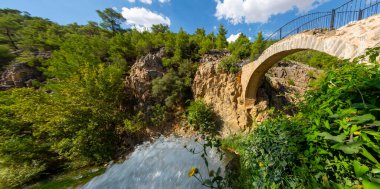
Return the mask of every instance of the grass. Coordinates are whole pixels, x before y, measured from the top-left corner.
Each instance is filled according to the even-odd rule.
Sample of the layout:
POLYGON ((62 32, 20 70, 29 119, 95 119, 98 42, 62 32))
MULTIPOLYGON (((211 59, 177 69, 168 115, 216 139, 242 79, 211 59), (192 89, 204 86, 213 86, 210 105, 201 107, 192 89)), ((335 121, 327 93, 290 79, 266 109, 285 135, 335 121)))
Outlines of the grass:
POLYGON ((106 169, 103 167, 90 167, 92 168, 87 168, 79 170, 73 171, 68 172, 56 177, 55 178, 40 182, 29 187, 26 188, 30 189, 59 189, 74 188, 85 184, 91 180, 93 178, 104 173, 106 169))

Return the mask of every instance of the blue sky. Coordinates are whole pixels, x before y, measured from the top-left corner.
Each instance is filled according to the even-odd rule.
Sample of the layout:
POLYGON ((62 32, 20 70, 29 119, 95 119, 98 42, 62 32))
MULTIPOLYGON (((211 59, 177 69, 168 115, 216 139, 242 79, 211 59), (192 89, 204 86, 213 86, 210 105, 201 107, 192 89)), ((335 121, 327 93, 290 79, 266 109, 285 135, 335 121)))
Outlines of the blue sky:
POLYGON ((33 15, 49 19, 60 24, 67 24, 75 22, 79 24, 85 24, 89 21, 100 21, 95 10, 102 10, 106 8, 113 8, 122 13, 127 19, 129 24, 125 24, 125 27, 131 27, 148 28, 153 23, 165 23, 170 24, 170 29, 175 32, 182 26, 187 32, 192 33, 198 28, 203 27, 208 32, 216 31, 216 27, 220 24, 224 24, 228 31, 227 37, 241 32, 250 37, 256 36, 257 32, 262 31, 267 35, 288 21, 302 14, 309 12, 330 10, 334 7, 345 2, 345 0, 239 0, 0 0, 0 8, 11 8, 29 12, 33 15))

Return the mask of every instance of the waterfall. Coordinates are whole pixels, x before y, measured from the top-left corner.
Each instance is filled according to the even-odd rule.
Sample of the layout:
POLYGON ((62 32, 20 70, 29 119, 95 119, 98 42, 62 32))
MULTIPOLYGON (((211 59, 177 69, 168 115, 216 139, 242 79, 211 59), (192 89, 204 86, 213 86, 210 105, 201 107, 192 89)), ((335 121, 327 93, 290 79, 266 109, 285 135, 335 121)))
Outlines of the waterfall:
MULTIPOLYGON (((188 176, 188 172, 193 166, 198 168, 203 177, 208 175, 206 166, 199 154, 193 154, 184 148, 185 144, 188 148, 195 148, 197 151, 202 150, 202 146, 198 144, 191 139, 176 138, 172 137, 166 138, 161 137, 152 143, 145 143, 137 147, 135 151, 123 163, 111 165, 104 174, 94 178, 88 183, 80 188, 85 189, 169 189, 199 189, 206 188, 194 178, 188 176)), ((209 159, 209 168, 215 170, 219 167, 221 167, 222 163, 219 159, 219 154, 214 150, 208 150, 209 159)))

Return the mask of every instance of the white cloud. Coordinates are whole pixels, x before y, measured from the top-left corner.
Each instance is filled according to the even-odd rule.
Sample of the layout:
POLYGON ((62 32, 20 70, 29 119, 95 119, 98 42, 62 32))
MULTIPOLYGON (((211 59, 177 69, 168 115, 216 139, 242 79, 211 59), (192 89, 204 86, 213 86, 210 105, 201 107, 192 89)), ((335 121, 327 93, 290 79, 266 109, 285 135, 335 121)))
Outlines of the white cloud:
MULTIPOLYGON (((137 0, 140 1, 142 3, 148 4, 152 4, 152 1, 154 0, 137 0)), ((131 3, 135 3, 137 1, 135 0, 126 0, 131 3)))
POLYGON ((169 0, 159 0, 160 3, 169 3, 171 1, 169 0))
POLYGON ((149 4, 152 4, 152 0, 138 0, 142 3, 149 4))
POLYGON ((141 7, 141 8, 137 7, 131 8, 123 7, 122 10, 122 16, 126 19, 127 25, 134 27, 140 31, 149 30, 150 30, 151 26, 157 24, 164 24, 170 26, 171 22, 169 18, 163 15, 156 13, 153 12, 147 9, 141 7))
POLYGON ((264 23, 268 22, 269 18, 274 15, 285 13, 291 10, 296 10, 300 13, 304 13, 309 11, 330 0, 215 0, 217 4, 215 16, 219 19, 225 19, 233 24, 244 23, 264 23))
POLYGON ((236 41, 239 37, 241 34, 242 33, 238 33, 236 34, 231 34, 227 39, 228 43, 232 43, 236 41))

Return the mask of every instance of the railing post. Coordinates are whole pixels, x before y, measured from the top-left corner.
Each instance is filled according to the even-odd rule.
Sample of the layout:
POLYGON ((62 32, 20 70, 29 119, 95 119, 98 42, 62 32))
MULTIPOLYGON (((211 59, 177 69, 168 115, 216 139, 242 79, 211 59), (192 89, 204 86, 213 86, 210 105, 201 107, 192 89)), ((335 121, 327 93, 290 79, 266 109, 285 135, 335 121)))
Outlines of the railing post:
POLYGON ((280 28, 280 41, 282 38, 282 28, 280 28))
POLYGON ((358 18, 358 20, 361 20, 363 16, 363 10, 361 9, 359 9, 358 18))
POLYGON ((331 17, 330 28, 331 30, 334 29, 335 25, 335 19, 336 13, 335 9, 332 9, 331 17))

